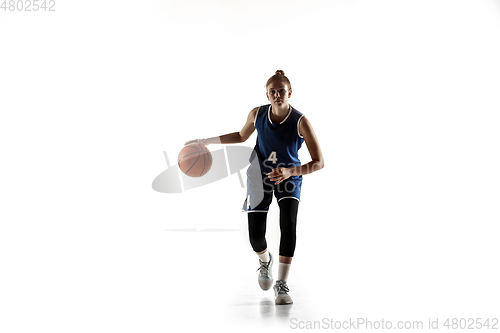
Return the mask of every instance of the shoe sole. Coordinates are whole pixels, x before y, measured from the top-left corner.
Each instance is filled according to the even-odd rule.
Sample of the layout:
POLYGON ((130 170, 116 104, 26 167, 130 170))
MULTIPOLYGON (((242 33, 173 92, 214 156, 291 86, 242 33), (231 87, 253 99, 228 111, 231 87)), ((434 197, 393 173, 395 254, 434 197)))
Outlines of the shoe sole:
POLYGON ((293 302, 290 296, 286 296, 288 297, 277 297, 275 300, 276 305, 284 305, 293 304, 293 302))
POLYGON ((293 304, 293 302, 290 296, 291 295, 285 294, 287 295, 278 295, 276 286, 274 287, 275 297, 275 301, 276 305, 286 305, 293 304))

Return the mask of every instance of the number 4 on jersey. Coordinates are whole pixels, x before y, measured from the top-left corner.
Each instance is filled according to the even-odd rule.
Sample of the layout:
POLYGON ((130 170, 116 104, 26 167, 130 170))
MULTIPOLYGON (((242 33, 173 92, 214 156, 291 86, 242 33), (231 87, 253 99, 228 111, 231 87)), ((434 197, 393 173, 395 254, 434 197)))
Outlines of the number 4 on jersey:
POLYGON ((273 164, 277 164, 277 161, 278 159, 276 155, 276 151, 272 151, 268 158, 268 160, 272 162, 273 164))

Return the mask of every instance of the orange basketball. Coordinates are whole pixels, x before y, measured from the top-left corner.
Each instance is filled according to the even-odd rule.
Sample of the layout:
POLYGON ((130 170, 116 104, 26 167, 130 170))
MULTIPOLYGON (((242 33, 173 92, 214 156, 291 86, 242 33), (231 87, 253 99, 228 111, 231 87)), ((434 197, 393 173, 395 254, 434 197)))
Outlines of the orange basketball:
POLYGON ((212 156, 210 152, 204 145, 197 143, 186 146, 182 148, 178 156, 178 164, 181 171, 187 175, 191 177, 200 177, 206 174, 210 169, 212 165, 212 156))

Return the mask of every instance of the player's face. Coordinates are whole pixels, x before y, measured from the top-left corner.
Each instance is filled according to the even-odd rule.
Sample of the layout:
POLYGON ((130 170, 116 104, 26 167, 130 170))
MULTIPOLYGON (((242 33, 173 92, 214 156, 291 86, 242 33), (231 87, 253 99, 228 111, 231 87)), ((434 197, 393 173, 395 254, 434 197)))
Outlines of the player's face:
POLYGON ((292 92, 284 82, 280 80, 274 80, 268 85, 266 94, 268 99, 273 105, 277 106, 288 105, 288 99, 291 95, 292 92))

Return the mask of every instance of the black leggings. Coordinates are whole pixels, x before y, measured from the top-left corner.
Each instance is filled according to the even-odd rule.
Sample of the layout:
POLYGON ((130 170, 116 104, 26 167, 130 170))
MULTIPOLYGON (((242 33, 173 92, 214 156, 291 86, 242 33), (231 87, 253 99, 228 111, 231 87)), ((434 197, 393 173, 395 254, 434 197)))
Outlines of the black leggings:
MULTIPOLYGON (((278 202, 280 210, 280 227, 281 233, 279 251, 279 255, 289 257, 293 257, 296 244, 296 231, 297 217, 299 201, 293 198, 285 198, 278 202)), ((249 235, 250 242, 252 247, 255 252, 263 252, 267 247, 267 243, 265 238, 266 226, 267 212, 253 212, 247 213, 248 217, 249 235)))

